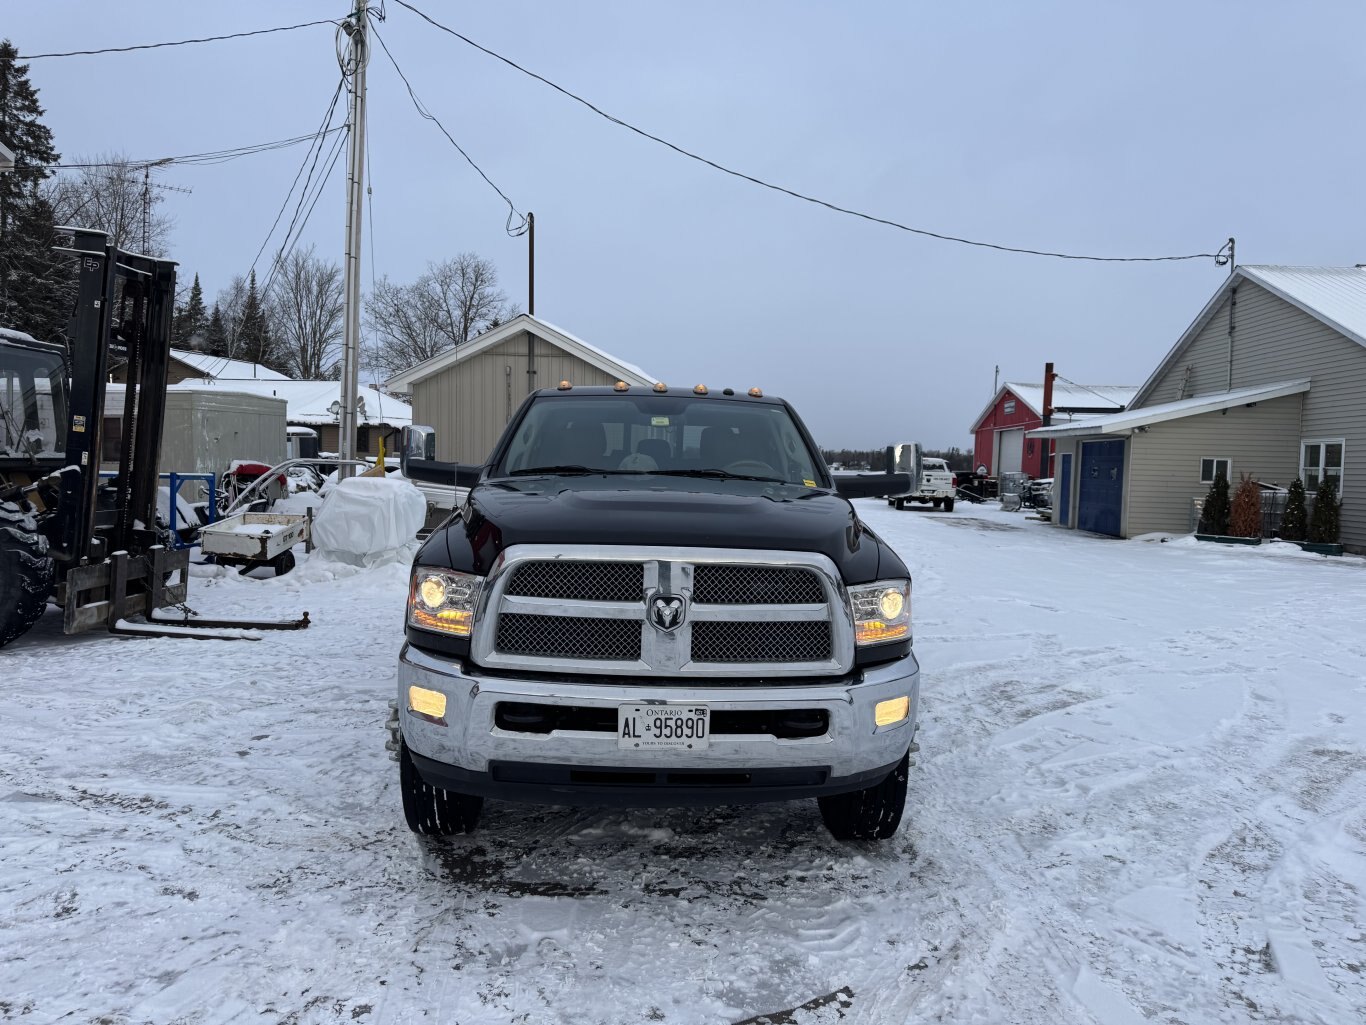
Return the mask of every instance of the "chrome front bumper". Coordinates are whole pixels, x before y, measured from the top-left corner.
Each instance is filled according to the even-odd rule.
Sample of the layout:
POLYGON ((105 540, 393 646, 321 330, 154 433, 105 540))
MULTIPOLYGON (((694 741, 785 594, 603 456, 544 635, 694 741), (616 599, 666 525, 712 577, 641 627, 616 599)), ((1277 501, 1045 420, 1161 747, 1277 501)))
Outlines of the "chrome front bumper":
POLYGON ((399 663, 397 718, 402 737, 418 765, 449 767, 448 779, 476 779, 503 765, 662 770, 763 771, 785 769, 823 769, 832 789, 838 789, 840 779, 855 779, 897 764, 912 746, 918 721, 919 668, 913 653, 897 661, 814 684, 710 685, 698 678, 655 685, 646 680, 627 686, 617 678, 562 680, 549 676, 511 677, 466 670, 460 663, 439 658, 405 644, 399 663), (504 730, 495 725, 495 706, 501 702, 526 702, 555 705, 609 708, 645 700, 704 703, 714 710, 824 709, 828 715, 828 732, 818 737, 787 739, 755 734, 712 735, 708 748, 699 752, 623 750, 614 733, 563 730, 538 735, 504 730), (408 687, 415 685, 446 695, 445 726, 425 720, 408 710, 408 687), (874 722, 874 706, 880 701, 904 696, 910 699, 909 717, 894 725, 879 728, 874 722))

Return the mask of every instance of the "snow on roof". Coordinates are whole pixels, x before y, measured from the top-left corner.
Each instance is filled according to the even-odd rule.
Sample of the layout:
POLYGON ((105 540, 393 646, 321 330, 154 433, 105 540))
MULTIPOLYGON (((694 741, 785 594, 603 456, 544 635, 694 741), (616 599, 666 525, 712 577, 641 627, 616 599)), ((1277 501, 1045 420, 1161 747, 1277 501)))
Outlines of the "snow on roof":
POLYGON ((287 376, 260 364, 189 350, 171 348, 170 353, 171 357, 182 363, 192 367, 205 377, 223 380, 290 380, 287 376))
POLYGON ((19 342, 34 343, 39 340, 24 332, 13 329, 0 327, 0 338, 7 338, 19 342))
MULTIPOLYGON (((220 382, 224 390, 283 398, 287 404, 287 421, 305 424, 334 424, 339 420, 331 405, 340 399, 340 383, 336 381, 296 381, 282 378, 278 380, 242 380, 206 379, 189 380, 173 385, 171 389, 202 388, 220 382)), ((407 402, 382 393, 370 386, 360 385, 357 390, 364 407, 357 414, 357 424, 387 424, 391 426, 406 426, 412 424, 412 408, 407 402)))
MULTIPOLYGON (((1138 390, 1137 386, 1097 385, 1076 385, 1069 382, 1055 381, 1053 391, 1053 405, 1055 410, 1059 407, 1099 408, 1107 407, 1112 411, 1118 411, 1129 404, 1138 390)), ((1043 405, 1043 383, 1006 383, 1002 385, 987 405, 973 422, 974 432, 1007 391, 1011 392, 1037 416, 1042 417, 1043 405)), ((1074 421, 1098 414, 1069 414, 1074 421)))
POLYGON ((513 337, 523 332, 529 332, 544 339, 610 374, 637 385, 653 385, 657 380, 637 366, 622 360, 550 323, 526 314, 522 315, 463 344, 446 350, 426 361, 390 378, 386 386, 393 390, 410 391, 413 384, 513 337))
POLYGON ((1038 428, 1027 432, 1025 436, 1053 438, 1078 435, 1121 434, 1149 425, 1305 392, 1310 389, 1310 380, 1304 379, 1249 387, 1132 409, 1118 413, 1091 417, 1081 422, 1038 428))
POLYGON ((1259 265, 1251 265, 1238 268, 1242 274, 1360 343, 1366 346, 1366 269, 1355 267, 1306 267, 1259 265))

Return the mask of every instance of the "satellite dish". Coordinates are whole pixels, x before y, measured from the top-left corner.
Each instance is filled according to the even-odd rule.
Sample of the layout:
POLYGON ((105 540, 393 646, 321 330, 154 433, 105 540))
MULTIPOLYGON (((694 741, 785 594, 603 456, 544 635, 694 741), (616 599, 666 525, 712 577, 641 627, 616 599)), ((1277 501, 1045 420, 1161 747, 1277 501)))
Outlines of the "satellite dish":
POLYGON ((339 417, 340 413, 340 404, 339 400, 333 400, 328 408, 330 414, 334 417, 339 417))
POLYGON ((356 399, 356 409, 359 416, 366 416, 365 402, 363 396, 358 395, 356 399))

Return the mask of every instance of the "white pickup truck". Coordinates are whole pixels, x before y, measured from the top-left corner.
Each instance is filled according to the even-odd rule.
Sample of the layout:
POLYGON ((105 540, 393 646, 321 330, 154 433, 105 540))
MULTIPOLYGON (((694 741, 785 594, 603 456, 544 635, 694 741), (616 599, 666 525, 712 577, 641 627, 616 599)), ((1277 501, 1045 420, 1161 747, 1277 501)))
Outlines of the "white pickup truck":
POLYGON ((900 510, 906 508, 906 503, 912 501, 924 504, 932 504, 934 508, 942 508, 946 511, 953 511, 957 485, 956 475, 949 468, 945 459, 932 457, 919 457, 918 488, 905 494, 888 496, 888 503, 900 510))

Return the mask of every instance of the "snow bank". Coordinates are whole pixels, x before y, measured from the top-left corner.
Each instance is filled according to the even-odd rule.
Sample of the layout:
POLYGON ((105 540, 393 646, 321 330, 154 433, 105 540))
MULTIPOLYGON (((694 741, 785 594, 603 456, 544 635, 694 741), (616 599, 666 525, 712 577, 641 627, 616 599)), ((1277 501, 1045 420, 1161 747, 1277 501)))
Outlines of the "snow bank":
POLYGON ((313 527, 313 538, 316 550, 322 556, 355 565, 372 566, 399 560, 414 541, 425 520, 426 504, 421 494, 404 479, 355 477, 342 480, 330 491, 316 512, 313 527))

